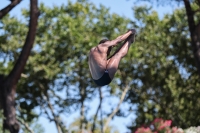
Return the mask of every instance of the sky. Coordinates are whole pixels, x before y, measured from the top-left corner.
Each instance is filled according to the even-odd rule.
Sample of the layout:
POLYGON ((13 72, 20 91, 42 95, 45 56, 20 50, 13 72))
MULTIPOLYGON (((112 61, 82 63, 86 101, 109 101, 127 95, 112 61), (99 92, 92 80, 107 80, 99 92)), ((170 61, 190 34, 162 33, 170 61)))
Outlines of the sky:
MULTIPOLYGON (((99 4, 103 4, 105 6, 109 8, 111 13, 116 13, 120 15, 124 16, 131 19, 134 19, 132 8, 135 5, 141 5, 148 4, 150 3, 142 2, 136 3, 131 0, 89 0, 99 6, 99 4)), ((127 130, 126 126, 131 123, 135 116, 133 115, 128 116, 130 117, 124 118, 117 118, 116 116, 110 124, 116 127, 120 132, 121 133, 125 133, 127 130)), ((167 13, 172 13, 173 10, 177 8, 177 4, 172 5, 168 6, 158 6, 155 4, 154 3, 153 8, 157 11, 158 11, 160 17, 167 13)), ((57 133, 57 131, 54 123, 49 123, 49 121, 48 120, 44 118, 40 118, 39 121, 39 122, 45 129, 45 133, 57 133)), ((11 15, 16 16, 20 18, 20 12, 21 8, 27 8, 29 4, 29 0, 24 0, 10 12, 11 15)), ((42 2, 46 5, 49 6, 56 5, 67 4, 67 0, 39 0, 37 1, 42 2)), ((94 114, 95 108, 96 110, 98 104, 98 100, 96 98, 95 100, 89 103, 88 104, 94 109, 89 112, 92 114, 94 114)), ((68 123, 72 122, 74 118, 78 117, 78 112, 73 113, 75 114, 69 116, 66 121, 68 123)), ((1 2, 0 9, 1 9, 10 3, 9 0, 2 0, 1 2)), ((117 103, 118 101, 118 99, 117 99, 111 98, 113 99, 106 99, 109 100, 107 101, 112 100, 112 102, 117 103)), ((108 105, 104 105, 104 108, 108 108, 109 107, 108 105)), ((123 104, 123 108, 127 105, 123 104)), ((76 0, 71 0, 74 1, 76 0)), ((135 1, 137 0, 133 0, 135 1)))

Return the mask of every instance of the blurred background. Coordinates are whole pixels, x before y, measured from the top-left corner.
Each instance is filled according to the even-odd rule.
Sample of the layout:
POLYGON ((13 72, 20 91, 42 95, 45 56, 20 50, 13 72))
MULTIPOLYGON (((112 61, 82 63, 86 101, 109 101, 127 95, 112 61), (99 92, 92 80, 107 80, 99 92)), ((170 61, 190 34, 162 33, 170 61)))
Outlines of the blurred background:
POLYGON ((39 12, 37 18, 30 14, 34 12, 33 7, 35 0, 10 0, 2 0, 0 7, 1 8, 0 17, 0 109, 2 109, 0 116, 0 130, 6 129, 11 132, 30 133, 133 133, 140 127, 148 127, 156 118, 173 121, 170 126, 186 129, 190 127, 200 125, 200 116, 199 112, 200 106, 200 82, 199 78, 200 74, 200 0, 171 0, 167 1, 163 0, 91 0, 39 0, 37 5, 39 12), (131 46, 127 55, 121 62, 118 70, 114 79, 110 85, 103 87, 97 87, 92 80, 88 66, 88 54, 90 49, 98 44, 102 38, 114 39, 131 28, 135 28, 138 33, 135 42, 131 46), (8 5, 10 10, 4 10, 8 5))

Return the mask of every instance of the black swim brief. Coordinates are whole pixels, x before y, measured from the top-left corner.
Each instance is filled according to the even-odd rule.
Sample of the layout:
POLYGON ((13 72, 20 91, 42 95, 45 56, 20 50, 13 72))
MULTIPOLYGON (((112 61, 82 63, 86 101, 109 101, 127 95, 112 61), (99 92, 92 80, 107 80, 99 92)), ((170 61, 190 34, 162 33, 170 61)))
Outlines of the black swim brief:
POLYGON ((111 79, 109 75, 108 71, 105 71, 103 75, 100 79, 96 80, 93 81, 99 86, 101 86, 108 85, 111 81, 111 79))

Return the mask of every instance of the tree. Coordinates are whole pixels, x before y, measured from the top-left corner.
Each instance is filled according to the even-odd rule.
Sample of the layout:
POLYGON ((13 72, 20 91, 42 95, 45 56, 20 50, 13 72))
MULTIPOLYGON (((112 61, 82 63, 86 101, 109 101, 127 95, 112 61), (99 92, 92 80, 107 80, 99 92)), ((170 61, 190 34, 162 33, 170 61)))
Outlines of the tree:
MULTIPOLYGON (((1 76, 0 81, 0 87, 1 101, 0 105, 2 105, 3 110, 5 118, 6 118, 4 121, 4 129, 8 129, 11 133, 16 133, 18 132, 20 128, 19 124, 16 119, 15 110, 15 102, 16 86, 20 78, 22 72, 25 66, 27 60, 29 56, 32 46, 34 42, 36 31, 38 14, 37 1, 38 0, 31 0, 30 3, 30 15, 29 30, 23 47, 20 55, 18 59, 17 59, 13 68, 9 73, 8 75, 1 76)), ((6 15, 4 14, 6 13, 15 5, 21 1, 14 0, 8 8, 11 8, 9 9, 7 9, 7 8, 2 10, 2 16, 6 15)))
POLYGON ((10 4, 1 10, 0 11, 0 19, 1 19, 10 11, 18 4, 23 0, 12 0, 10 4))
MULTIPOLYGON (((171 26, 168 27, 171 27, 170 32, 177 33, 179 38, 176 39, 177 43, 173 38, 174 43, 168 43, 168 45, 174 44, 171 46, 178 51, 179 55, 174 56, 175 53, 171 55, 170 59, 174 60, 179 67, 177 69, 181 75, 177 77, 177 75, 173 74, 170 80, 166 78, 164 82, 157 82, 157 84, 161 84, 166 82, 165 88, 168 88, 166 92, 161 95, 163 96, 168 95, 165 103, 160 100, 152 100, 160 104, 158 108, 161 106, 167 108, 166 104, 171 104, 169 108, 175 108, 172 110, 170 109, 161 111, 162 115, 157 115, 157 117, 161 117, 161 116, 165 117, 165 114, 168 114, 168 117, 171 116, 171 118, 174 122, 172 123, 179 126, 186 127, 195 125, 199 125, 199 121, 194 121, 191 119, 197 119, 190 116, 192 115, 186 115, 186 112, 194 113, 195 114, 194 104, 200 100, 195 96, 199 94, 198 89, 194 89, 199 87, 199 83, 198 76, 195 74, 200 71, 199 48, 199 43, 200 29, 199 31, 200 19, 199 20, 200 12, 199 13, 200 6, 200 0, 183 0, 167 1, 157 0, 158 2, 166 4, 172 4, 169 2, 173 2, 184 3, 185 8, 178 12, 178 11, 174 12, 171 19, 170 24, 164 23, 171 26), (182 34, 186 34, 185 38, 187 38, 186 42, 182 40, 182 34), (180 26, 181 22, 182 23, 186 21, 188 23, 184 23, 185 26, 180 26), (185 76, 186 80, 180 80, 185 76), (174 106, 177 106, 180 105, 178 109, 174 106), (194 61, 196 65, 196 69, 194 66, 194 61), (186 20, 184 16, 188 16, 186 20), (172 21, 176 19, 176 22, 172 21), (172 100, 175 103, 171 103, 172 100), (180 15, 181 17, 176 17, 180 15), (175 24, 177 26, 175 29, 175 24), (191 93, 195 95, 190 95, 191 93), (190 111, 188 110, 194 110, 194 111, 190 111), (187 41, 187 45, 185 45, 186 43, 187 41), (191 59, 187 58, 191 57, 191 59), (170 98, 175 97, 172 99, 170 98), (190 36, 190 38, 187 37, 190 36), (182 16, 181 14, 182 11, 182 16), (175 81, 172 80, 177 80, 175 81)), ((147 113, 144 110, 145 107, 141 107, 140 111, 141 111, 143 115, 145 114, 152 117, 150 114, 154 113, 157 114, 159 110, 154 108, 151 99, 150 102, 146 105, 151 106, 153 112, 147 113)), ((143 73, 144 76, 142 80, 140 79, 139 83, 143 83, 141 84, 151 87, 153 82, 157 81, 153 80, 150 82, 144 83, 145 76, 150 77, 153 75, 150 73, 143 73)), ((144 118, 138 118, 139 123, 150 121, 146 117, 144 118)), ((145 63, 144 68, 150 66, 145 63)), ((166 34, 166 30, 160 29, 160 31, 165 31, 166 34)), ((150 0, 146 0, 150 2, 155 2, 150 0)), ((153 91, 156 87, 152 87, 153 91)), ((136 95, 134 92, 132 96, 136 95)), ((195 115, 196 118, 200 116, 195 115)), ((154 97, 158 96, 154 94, 154 97)), ((138 98, 132 98, 136 100, 138 98)), ((157 77, 161 78, 160 76, 157 77)), ((173 37, 174 39, 174 34, 173 37)))
POLYGON ((136 52, 130 54, 124 62, 123 65, 130 66, 129 68, 120 67, 121 77, 127 77, 120 81, 122 85, 126 83, 128 78, 133 80, 128 82, 132 89, 127 94, 126 101, 136 106, 135 109, 136 118, 130 127, 134 131, 138 126, 149 123, 156 118, 171 119, 174 126, 185 128, 192 126, 197 126, 200 124, 198 111, 200 107, 196 103, 200 102, 198 96, 200 92, 198 88, 200 84, 196 67, 194 61, 192 60, 194 56, 193 52, 190 48, 189 28, 187 22, 186 13, 184 9, 179 9, 173 12, 173 14, 167 14, 161 19, 159 18, 157 13, 150 8, 146 7, 134 7, 135 17, 137 21, 136 23, 141 27, 136 42, 130 50, 136 50, 136 52))
MULTIPOLYGON (((199 45, 200 41, 200 21, 198 17, 200 13, 200 0, 175 0, 176 1, 180 3, 181 2, 185 3, 184 4, 187 18, 188 24, 190 35, 191 43, 191 47, 193 52, 194 58, 199 75, 200 75, 200 49, 199 45)), ((163 0, 157 0, 158 2, 165 3, 163 0)), ((146 1, 153 2, 155 1, 150 0, 146 0, 146 1)), ((145 1, 143 0, 137 0, 140 1, 145 1)), ((175 1, 174 0, 170 0, 173 1, 175 1)))
POLYGON ((188 20, 189 29, 190 33, 191 43, 193 51, 194 57, 197 67, 199 75, 200 75, 200 46, 199 48, 200 40, 200 21, 198 17, 199 16, 200 8, 200 0, 195 0, 194 3, 193 3, 188 0, 183 0, 185 7, 186 12, 188 20), (191 7, 194 6, 194 8, 191 7))
MULTIPOLYGON (((56 125, 58 132, 65 132, 66 129, 65 122, 62 118, 63 115, 68 115, 72 113, 76 110, 80 112, 80 121, 79 129, 85 129, 84 125, 91 119, 86 116, 88 109, 86 102, 92 100, 97 95, 98 89, 94 84, 89 73, 87 61, 87 55, 90 48, 97 45, 101 39, 106 37, 113 39, 122 33, 126 32, 128 28, 129 19, 120 16, 116 14, 110 14, 108 9, 101 5, 98 9, 94 4, 84 1, 82 1, 73 3, 69 1, 68 5, 63 5, 59 7, 55 6, 53 8, 47 7, 43 4, 40 5, 40 16, 35 44, 32 50, 28 61, 17 88, 18 88, 16 102, 17 106, 24 110, 20 112, 19 117, 28 122, 32 120, 35 117, 40 116, 44 116, 56 125), (40 108, 40 110, 37 114, 33 113, 35 108, 40 108)), ((15 61, 16 58, 19 53, 16 49, 20 49, 20 46, 13 45, 17 42, 21 42, 24 38, 17 36, 16 32, 19 32, 18 35, 22 36, 26 33, 27 27, 19 30, 18 27, 26 27, 26 23, 21 22, 15 18, 8 18, 3 19, 4 23, 3 27, 7 35, 16 35, 11 39, 6 41, 5 45, 9 42, 16 42, 11 44, 9 48, 5 49, 4 53, 8 58, 7 66, 1 65, 2 72, 6 73, 15 61), (8 26, 4 24, 12 25, 12 29, 8 26)), ((23 15, 26 21, 29 17, 29 10, 23 10, 23 15)), ((116 89, 109 87, 108 91, 116 89)))
MULTIPOLYGON (((91 131, 92 125, 93 123, 88 122, 86 126, 86 129, 83 130, 83 132, 90 133, 101 133, 101 120, 98 120, 95 122, 97 127, 93 132, 91 131)), ((71 123, 69 127, 69 131, 73 132, 74 133, 80 133, 81 131, 79 128, 80 123, 80 119, 78 118, 74 120, 75 121, 71 123)), ((106 130, 105 129, 104 133, 119 133, 119 132, 116 128, 115 126, 108 126, 106 130)), ((106 120, 107 119, 102 120, 105 122, 106 120)))
MULTIPOLYGON (((44 133, 44 131, 43 127, 39 124, 38 124, 36 119, 34 120, 30 123, 28 123, 23 120, 19 118, 17 118, 21 125, 21 131, 23 131, 25 133, 44 133)), ((0 111, 0 131, 3 131, 3 129, 5 133, 9 133, 9 132, 8 130, 4 130, 2 126, 3 124, 3 120, 5 119, 3 115, 3 111, 0 111)))

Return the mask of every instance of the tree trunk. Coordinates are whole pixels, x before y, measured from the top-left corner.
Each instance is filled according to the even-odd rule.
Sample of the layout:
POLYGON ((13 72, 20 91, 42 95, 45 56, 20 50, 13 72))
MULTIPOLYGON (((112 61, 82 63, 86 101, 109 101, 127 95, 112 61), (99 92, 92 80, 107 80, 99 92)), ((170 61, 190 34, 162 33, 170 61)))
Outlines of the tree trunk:
POLYGON ((15 94, 16 86, 10 85, 8 80, 4 85, 2 89, 3 89, 3 94, 2 92, 3 96, 3 101, 2 106, 3 104, 3 111, 5 112, 3 112, 6 119, 5 118, 4 123, 3 125, 4 129, 8 129, 11 133, 18 133, 20 128, 20 126, 16 118, 15 107, 15 94))
POLYGON ((194 12, 191 7, 190 2, 189 0, 184 0, 185 7, 188 20, 189 29, 190 33, 191 41, 194 57, 198 72, 198 73, 200 77, 200 21, 198 25, 195 25, 194 16, 194 12))
POLYGON ((3 109, 3 83, 4 75, 0 75, 0 110, 3 109))
POLYGON ((0 105, 2 104, 5 119, 3 124, 4 130, 6 129, 10 131, 12 133, 18 133, 20 128, 20 126, 16 118, 15 101, 16 88, 18 81, 20 78, 22 71, 23 71, 31 51, 35 38, 37 26, 38 15, 38 1, 36 0, 30 0, 30 15, 29 30, 21 53, 12 70, 7 77, 3 78, 4 79, 0 78, 1 81, 0 82, 1 83, 0 88, 1 96, 0 105))
POLYGON ((195 30, 193 36, 192 35, 193 41, 194 44, 193 44, 195 48, 194 53, 196 57, 198 60, 198 64, 199 76, 200 74, 200 21, 196 27, 195 25, 195 30))
POLYGON ((95 114, 93 124, 91 129, 92 133, 94 133, 95 129, 96 129, 96 125, 98 113, 101 108, 103 97, 101 89, 101 88, 100 86, 98 90, 99 92, 99 105, 95 114))
MULTIPOLYGON (((80 127, 81 133, 83 133, 85 128, 85 107, 84 103, 86 95, 85 97, 86 93, 84 92, 86 91, 85 88, 81 87, 81 93, 80 91, 81 95, 81 100, 80 98, 81 105, 80 118, 80 127)), ((82 84, 81 82, 80 87, 82 84)))
POLYGON ((82 102, 81 105, 81 114, 80 112, 81 116, 81 120, 80 127, 81 133, 85 132, 84 131, 85 125, 84 118, 85 120, 84 111, 85 110, 84 107, 85 109, 84 102, 82 102))

